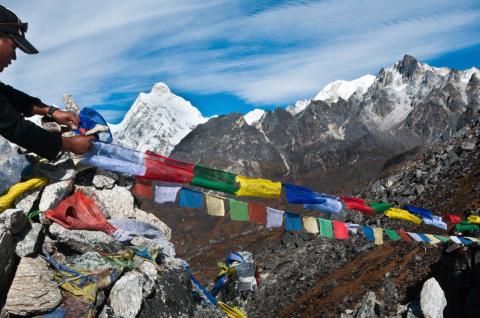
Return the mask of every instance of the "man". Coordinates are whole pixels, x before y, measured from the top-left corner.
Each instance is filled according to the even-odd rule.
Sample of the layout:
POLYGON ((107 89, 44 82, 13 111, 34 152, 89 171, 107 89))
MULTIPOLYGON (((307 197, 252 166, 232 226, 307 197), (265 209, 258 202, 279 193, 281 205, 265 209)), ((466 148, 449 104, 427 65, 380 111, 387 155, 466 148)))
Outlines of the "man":
MULTIPOLYGON (((25 120, 24 116, 41 115, 50 117, 59 124, 66 125, 75 130, 79 123, 79 117, 74 113, 63 111, 55 107, 46 105, 39 99, 26 94, 0 82, 0 133, 3 137, 16 144, 43 157, 51 160, 55 158, 60 151, 69 151, 80 155, 85 153, 89 150, 93 136, 87 136, 64 137, 49 132, 29 121, 25 120)), ((0 73, 16 59, 16 51, 17 47, 27 54, 35 54, 39 52, 25 37, 28 24, 23 22, 10 10, 0 5, 0 73)))

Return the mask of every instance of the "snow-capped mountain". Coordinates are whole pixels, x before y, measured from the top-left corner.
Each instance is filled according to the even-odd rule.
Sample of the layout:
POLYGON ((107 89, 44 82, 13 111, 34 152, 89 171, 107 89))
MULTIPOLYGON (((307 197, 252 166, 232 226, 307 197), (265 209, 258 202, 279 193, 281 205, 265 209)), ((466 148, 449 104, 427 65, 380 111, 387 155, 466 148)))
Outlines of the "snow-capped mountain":
POLYGON ((166 84, 162 83, 157 83, 153 87, 150 93, 140 93, 132 106, 125 116, 121 123, 117 125, 111 125, 112 132, 114 137, 115 143, 141 151, 151 150, 161 154, 168 155, 175 145, 193 129, 200 123, 203 123, 208 119, 203 117, 199 110, 186 100, 172 93, 166 84))
POLYGON ((259 109, 255 109, 244 115, 245 122, 249 125, 254 125, 258 123, 261 120, 265 113, 265 110, 259 109))
POLYGON ((368 89, 373 83, 376 77, 373 75, 368 74, 358 78, 350 81, 340 80, 335 81, 328 84, 312 99, 317 100, 326 101, 331 103, 335 103, 341 98, 347 100, 351 95, 356 94, 362 96, 368 89))

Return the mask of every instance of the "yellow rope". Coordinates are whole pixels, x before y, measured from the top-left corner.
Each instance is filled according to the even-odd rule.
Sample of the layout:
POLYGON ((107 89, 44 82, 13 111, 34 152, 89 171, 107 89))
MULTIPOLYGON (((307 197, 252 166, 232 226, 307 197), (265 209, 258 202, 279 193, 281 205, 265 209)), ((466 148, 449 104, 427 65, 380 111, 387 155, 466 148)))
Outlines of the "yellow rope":
POLYGON ((0 213, 11 207, 14 202, 16 198, 28 190, 44 186, 48 183, 48 180, 44 178, 33 178, 24 182, 18 183, 10 187, 7 193, 0 197, 0 213))

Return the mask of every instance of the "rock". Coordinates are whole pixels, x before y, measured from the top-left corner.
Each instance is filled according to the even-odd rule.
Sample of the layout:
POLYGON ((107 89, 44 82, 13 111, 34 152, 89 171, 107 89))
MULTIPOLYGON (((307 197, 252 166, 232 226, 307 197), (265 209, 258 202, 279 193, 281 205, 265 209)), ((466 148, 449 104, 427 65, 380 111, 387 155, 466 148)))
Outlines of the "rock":
POLYGON ((98 272, 113 268, 114 268, 111 262, 106 261, 99 253, 92 251, 90 251, 80 255, 75 255, 67 257, 66 260, 69 264, 75 264, 75 269, 82 271, 87 271, 98 272))
POLYGON ((53 237, 61 243, 65 244, 74 250, 80 253, 85 253, 93 250, 98 252, 115 253, 122 249, 122 244, 118 242, 111 236, 103 232, 97 231, 75 230, 68 230, 57 224, 53 223, 50 227, 49 230, 53 237))
POLYGON ((424 192, 425 188, 423 185, 418 184, 416 185, 415 186, 415 192, 418 196, 419 195, 424 192))
POLYGON ((28 227, 29 223, 27 218, 23 210, 19 209, 8 209, 0 214, 0 223, 4 223, 7 230, 9 230, 12 235, 16 235, 28 227))
POLYGON ((397 310, 397 305, 399 302, 399 295, 397 287, 391 279, 387 278, 381 290, 381 296, 382 300, 380 308, 383 316, 387 317, 393 315, 397 310))
POLYGON ((423 285, 420 297, 420 303, 421 309, 423 313, 426 318, 436 318, 443 317, 443 311, 447 304, 446 298, 444 293, 437 281, 433 278, 429 278, 423 285))
POLYGON ((109 306, 112 310, 115 316, 126 318, 135 318, 140 311, 142 305, 143 295, 143 287, 144 279, 141 273, 134 271, 128 272, 117 281, 111 290, 109 298, 107 302, 109 306))
POLYGON ((22 210, 26 212, 29 212, 32 208, 35 202, 38 198, 41 191, 40 189, 33 189, 24 193, 15 200, 15 207, 22 210))
POLYGON ((62 302, 62 296, 60 290, 53 278, 53 274, 49 270, 45 261, 41 257, 31 258, 26 257, 21 259, 11 286, 6 299, 5 310, 10 314, 26 316, 45 313, 53 310, 62 302))
POLYGON ((118 179, 118 177, 115 173, 100 169, 99 169, 95 175, 92 181, 93 186, 98 189, 111 189, 114 187, 115 183, 118 179))
POLYGON ((18 256, 21 257, 29 256, 37 253, 42 242, 41 238, 43 226, 37 223, 31 223, 31 227, 23 238, 17 243, 15 251, 18 256))
POLYGON ((455 163, 460 160, 459 156, 454 152, 456 151, 451 151, 450 153, 449 151, 445 164, 446 166, 450 166, 454 164, 455 163))
POLYGON ((463 142, 462 144, 461 142, 460 148, 465 151, 470 151, 474 150, 475 146, 475 143, 471 142, 463 142))
POLYGON ((150 296, 154 290, 155 284, 156 283, 158 279, 158 275, 157 268, 152 262, 148 261, 143 261, 140 266, 139 268, 140 272, 144 274, 143 296, 145 298, 150 296))
POLYGON ((376 317, 375 311, 374 311, 376 300, 375 292, 371 291, 368 291, 364 296, 361 301, 360 306, 354 317, 357 318, 367 318, 376 317))
POLYGON ((172 230, 163 222, 154 215, 150 213, 148 213, 142 210, 135 208, 135 217, 137 220, 145 222, 153 225, 157 227, 162 231, 163 231, 165 235, 168 240, 171 240, 172 230))
POLYGON ((11 235, 1 223, 0 225, 0 299, 4 299, 3 297, 6 293, 8 291, 8 287, 12 279, 12 275, 15 269, 14 267, 17 261, 15 250, 14 242, 11 235))
POLYGON ((135 218, 134 198, 130 192, 126 188, 115 185, 113 189, 96 190, 95 187, 90 187, 78 186, 75 188, 86 195, 91 197, 102 211, 107 218, 135 218))
POLYGON ((45 187, 40 200, 39 207, 40 210, 43 211, 56 207, 69 193, 72 189, 73 185, 73 180, 67 180, 65 181, 61 181, 50 184, 45 187))

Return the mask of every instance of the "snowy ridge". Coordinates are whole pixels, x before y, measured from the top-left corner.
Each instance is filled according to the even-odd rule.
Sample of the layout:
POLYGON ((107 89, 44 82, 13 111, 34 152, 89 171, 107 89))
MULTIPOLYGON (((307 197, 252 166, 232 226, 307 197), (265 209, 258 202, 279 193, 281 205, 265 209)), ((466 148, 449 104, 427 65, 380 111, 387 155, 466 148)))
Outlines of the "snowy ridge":
POLYGON ((259 109, 255 109, 244 115, 245 122, 249 125, 253 125, 257 123, 261 120, 265 113, 265 110, 259 109))
POLYGON ((351 95, 355 93, 359 95, 363 95, 373 83, 376 77, 373 75, 368 74, 358 78, 350 81, 340 80, 335 81, 328 84, 315 96, 313 100, 318 100, 325 101, 333 103, 337 102, 341 98, 347 100, 351 95))
POLYGON ((151 150, 166 155, 168 155, 175 145, 179 143, 189 132, 199 124, 206 122, 208 118, 203 117, 199 110, 193 106, 186 100, 172 93, 166 84, 162 83, 157 83, 153 87, 150 93, 140 93, 138 97, 120 124, 111 126, 115 142, 118 144, 141 151, 151 150))

